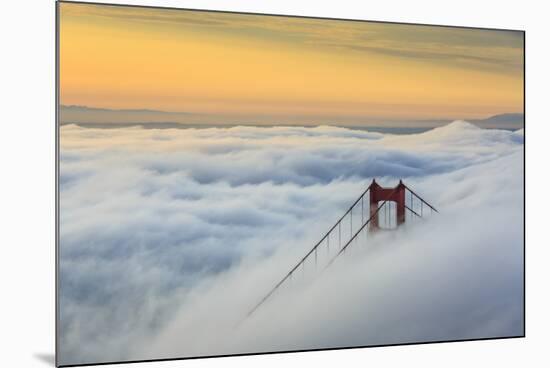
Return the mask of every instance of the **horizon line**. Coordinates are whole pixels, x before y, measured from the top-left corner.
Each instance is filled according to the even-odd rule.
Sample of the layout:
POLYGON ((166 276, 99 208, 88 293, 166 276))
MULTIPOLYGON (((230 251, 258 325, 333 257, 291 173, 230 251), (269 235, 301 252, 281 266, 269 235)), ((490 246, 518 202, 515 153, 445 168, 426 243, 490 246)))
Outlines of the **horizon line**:
MULTIPOLYGON (((71 104, 67 105, 59 103, 59 109, 71 108, 101 112, 126 113, 150 113, 179 115, 196 116, 230 116, 234 118, 241 116, 238 114, 208 113, 204 112, 188 111, 179 111, 163 110, 151 108, 114 108, 84 105, 79 105, 71 104)), ((355 117, 358 119, 372 119, 383 120, 383 122, 451 122, 460 120, 469 121, 479 121, 488 120, 500 117, 511 116, 516 115, 524 119, 524 111, 507 111, 474 118, 456 117, 422 118, 415 117, 407 118, 389 118, 378 116, 369 116, 367 115, 355 117)), ((245 114, 241 117, 245 119, 263 117, 272 115, 245 114)), ((156 122, 152 121, 148 123, 166 123, 189 124, 201 124, 199 123, 189 123, 173 121, 156 122)), ((99 122, 89 122, 89 124, 113 124, 108 122, 103 123, 99 122)), ((295 126, 295 123, 277 123, 279 125, 288 125, 295 126)), ((320 116, 311 115, 312 120, 320 118, 320 116)), ((325 125, 327 123, 317 123, 313 122, 310 124, 325 125)), ((332 119, 332 116, 327 116, 323 119, 332 119)), ((308 115, 298 115, 307 119, 308 115)), ((288 116, 296 117, 297 115, 293 114, 289 114, 288 116)), ((347 124, 343 123, 334 122, 334 124, 347 124)), ((131 120, 124 123, 134 123, 131 120)), ((276 123, 263 123, 264 124, 274 124, 276 123)), ((253 124, 263 124, 257 122, 253 124)), ((283 113, 281 116, 285 116, 283 113)), ((245 125, 247 122, 243 122, 245 125)))

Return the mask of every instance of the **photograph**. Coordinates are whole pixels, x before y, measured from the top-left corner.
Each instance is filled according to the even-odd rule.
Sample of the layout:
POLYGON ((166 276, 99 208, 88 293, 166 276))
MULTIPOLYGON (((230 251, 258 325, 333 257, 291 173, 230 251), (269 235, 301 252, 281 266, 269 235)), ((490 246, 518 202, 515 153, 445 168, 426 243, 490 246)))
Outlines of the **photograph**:
POLYGON ((56 3, 57 174, 56 365, 64 366, 289 352, 525 337, 525 32, 521 30, 467 27, 60 1, 56 3))

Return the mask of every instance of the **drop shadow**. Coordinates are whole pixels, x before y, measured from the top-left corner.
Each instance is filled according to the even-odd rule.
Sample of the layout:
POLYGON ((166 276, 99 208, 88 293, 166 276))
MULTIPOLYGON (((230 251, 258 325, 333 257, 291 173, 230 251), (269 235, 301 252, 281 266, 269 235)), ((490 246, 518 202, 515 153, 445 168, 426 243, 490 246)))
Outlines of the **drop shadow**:
POLYGON ((53 367, 55 367, 55 355, 50 353, 35 353, 34 356, 36 359, 41 361, 53 367))

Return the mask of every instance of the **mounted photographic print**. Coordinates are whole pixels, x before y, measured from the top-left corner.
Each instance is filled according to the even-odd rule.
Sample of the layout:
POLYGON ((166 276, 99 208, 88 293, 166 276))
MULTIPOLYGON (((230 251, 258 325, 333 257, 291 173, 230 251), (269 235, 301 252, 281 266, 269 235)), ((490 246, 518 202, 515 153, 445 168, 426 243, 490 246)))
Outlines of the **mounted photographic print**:
POLYGON ((524 337, 524 31, 519 31, 86 3, 57 2, 58 181, 56 355, 59 366, 302 351, 516 337, 524 337))

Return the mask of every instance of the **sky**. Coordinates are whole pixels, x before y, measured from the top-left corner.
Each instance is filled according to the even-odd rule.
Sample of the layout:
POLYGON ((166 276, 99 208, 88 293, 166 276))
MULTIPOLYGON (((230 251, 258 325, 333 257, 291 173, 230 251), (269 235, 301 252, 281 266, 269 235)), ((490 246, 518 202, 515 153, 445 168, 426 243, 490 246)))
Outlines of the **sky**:
POLYGON ((328 20, 144 8, 60 3, 60 104, 119 110, 156 110, 186 114, 184 121, 195 123, 252 122, 274 124, 359 124, 369 120, 480 119, 498 114, 523 112, 523 36, 522 32, 328 20))

